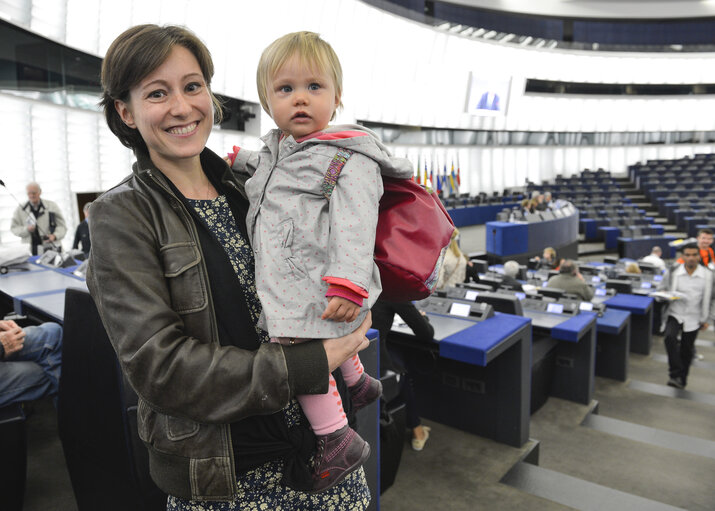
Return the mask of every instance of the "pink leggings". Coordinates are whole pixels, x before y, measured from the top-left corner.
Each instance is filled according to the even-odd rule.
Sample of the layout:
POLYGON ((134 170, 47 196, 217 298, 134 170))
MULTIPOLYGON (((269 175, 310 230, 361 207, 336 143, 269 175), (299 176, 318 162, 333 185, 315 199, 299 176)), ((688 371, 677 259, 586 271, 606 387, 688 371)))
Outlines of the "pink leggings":
MULTIPOLYGON (((347 418, 343 408, 341 399, 333 376, 329 374, 329 391, 324 394, 317 394, 299 395, 297 398, 313 430, 316 435, 327 435, 347 425, 347 418)), ((354 355, 340 366, 343 377, 348 387, 354 386, 365 371, 358 355, 354 355)), ((289 345, 289 338, 272 338, 271 341, 289 345)), ((295 343, 311 341, 314 339, 295 339, 295 343)))

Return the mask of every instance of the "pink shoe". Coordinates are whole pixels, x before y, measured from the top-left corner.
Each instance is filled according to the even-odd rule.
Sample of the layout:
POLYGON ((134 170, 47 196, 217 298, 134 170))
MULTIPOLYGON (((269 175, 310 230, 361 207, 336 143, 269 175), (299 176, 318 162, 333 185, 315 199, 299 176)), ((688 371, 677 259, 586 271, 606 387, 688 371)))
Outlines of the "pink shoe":
POLYGON ((382 394, 382 385, 380 380, 371 377, 364 373, 360 378, 357 383, 349 388, 351 398, 352 408, 355 412, 365 407, 378 399, 382 394))
POLYGON ((312 492, 318 493, 330 488, 341 481, 349 474, 361 466, 370 454, 370 446, 352 429, 347 425, 342 428, 327 435, 316 436, 317 440, 317 452, 314 460, 312 492))

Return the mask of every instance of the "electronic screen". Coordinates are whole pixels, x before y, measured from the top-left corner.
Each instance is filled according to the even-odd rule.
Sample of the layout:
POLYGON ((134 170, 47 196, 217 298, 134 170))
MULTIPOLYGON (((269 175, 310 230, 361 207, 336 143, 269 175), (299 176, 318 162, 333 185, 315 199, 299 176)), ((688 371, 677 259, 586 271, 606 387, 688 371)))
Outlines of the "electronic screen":
POLYGON ((481 72, 470 72, 468 88, 467 89, 467 99, 465 111, 469 114, 476 115, 505 116, 507 110, 507 106, 511 85, 511 78, 508 76, 486 75, 481 72))
POLYGON ((604 288, 597 288, 595 291, 595 295, 598 296, 606 296, 607 292, 608 291, 604 288))
POLYGON ((546 281, 545 279, 543 282, 542 280, 542 286, 540 287, 547 287, 548 283, 547 279, 546 281))
POLYGON ((515 296, 520 300, 524 300, 526 298, 526 294, 522 292, 515 292, 515 296))
POLYGON ((564 308, 563 304, 557 303, 549 303, 547 306, 547 312, 552 313, 556 313, 558 314, 563 313, 563 308, 564 308))
POLYGON ((593 309, 593 303, 589 302, 581 302, 579 306, 579 310, 584 311, 592 311, 593 309))
POLYGON ((652 283, 647 281, 642 281, 640 287, 643 289, 649 289, 652 287, 652 283))
POLYGON ((471 301, 475 301, 478 296, 478 291, 471 290, 467 290, 465 293, 465 299, 471 301))
POLYGON ((653 280, 657 282, 662 281, 663 277, 662 275, 654 275, 653 278, 653 280))
POLYGON ((599 276, 593 276, 591 279, 592 282, 595 283, 600 283, 601 280, 599 276))
POLYGON ((471 308, 470 304, 462 303, 453 303, 450 309, 450 314, 464 317, 468 317, 470 313, 471 308))

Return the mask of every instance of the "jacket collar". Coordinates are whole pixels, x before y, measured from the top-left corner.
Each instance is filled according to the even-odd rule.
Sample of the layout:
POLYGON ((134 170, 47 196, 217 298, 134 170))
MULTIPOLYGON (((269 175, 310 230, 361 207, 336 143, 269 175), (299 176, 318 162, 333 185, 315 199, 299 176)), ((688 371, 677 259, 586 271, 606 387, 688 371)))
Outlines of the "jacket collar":
MULTIPOLYGON (((208 148, 204 148, 200 156, 201 165, 203 170, 216 188, 220 190, 227 187, 237 190, 245 199, 246 195, 244 188, 241 183, 236 184, 235 179, 231 170, 227 163, 215 153, 208 148), (220 183, 221 187, 216 185, 220 183)), ((163 185, 169 188, 169 180, 153 162, 150 157, 147 151, 142 149, 136 149, 135 154, 137 160, 133 166, 133 173, 139 177, 143 178, 150 174, 156 177, 161 181, 163 185)))
MULTIPOLYGON (((700 264, 698 265, 692 274, 688 276, 695 277, 706 278, 706 271, 710 271, 700 264)), ((679 264, 673 274, 676 276, 688 275, 684 264, 679 264)))

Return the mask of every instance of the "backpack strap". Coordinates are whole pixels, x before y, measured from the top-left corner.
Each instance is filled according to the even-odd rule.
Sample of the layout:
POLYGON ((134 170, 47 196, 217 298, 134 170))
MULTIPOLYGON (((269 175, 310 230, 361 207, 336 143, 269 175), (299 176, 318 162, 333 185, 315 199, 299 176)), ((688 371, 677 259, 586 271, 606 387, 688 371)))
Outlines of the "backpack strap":
POLYGON ((322 185, 323 196, 329 201, 343 167, 354 151, 340 147, 332 160, 325 175, 322 185))

